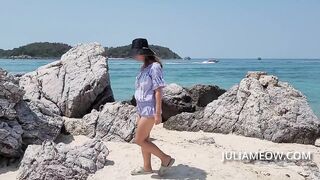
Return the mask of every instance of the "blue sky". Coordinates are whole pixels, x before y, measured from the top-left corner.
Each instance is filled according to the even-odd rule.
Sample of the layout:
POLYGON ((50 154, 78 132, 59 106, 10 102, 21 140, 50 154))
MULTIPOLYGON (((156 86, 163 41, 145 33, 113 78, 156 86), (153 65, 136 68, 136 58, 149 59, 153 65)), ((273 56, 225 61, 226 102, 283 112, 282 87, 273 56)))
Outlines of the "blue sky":
POLYGON ((320 58, 320 1, 316 0, 224 0, 217 1, 210 0, 74 0, 1 0, 0 5, 0 48, 9 49, 33 42, 43 41, 56 42, 62 42, 74 45, 81 42, 89 42, 96 41, 106 46, 116 46, 130 44, 135 37, 147 37, 150 43, 167 46, 182 56, 201 57, 223 57, 228 58, 232 57, 243 58, 259 56, 269 58, 275 57, 284 58, 320 58))

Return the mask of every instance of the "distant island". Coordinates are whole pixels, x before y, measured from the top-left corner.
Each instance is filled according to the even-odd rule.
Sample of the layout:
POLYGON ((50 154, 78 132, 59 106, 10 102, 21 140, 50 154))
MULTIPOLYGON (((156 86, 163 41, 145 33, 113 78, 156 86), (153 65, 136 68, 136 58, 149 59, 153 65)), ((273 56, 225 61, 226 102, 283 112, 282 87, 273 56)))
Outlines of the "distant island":
POLYGON ((66 44, 60 43, 39 42, 35 42, 37 43, 33 43, 10 50, 4 50, 0 49, 0 58, 15 59, 28 59, 47 58, 59 58, 65 53, 72 48, 71 46, 66 44))
MULTIPOLYGON (((42 59, 59 58, 65 53, 73 47, 69 45, 62 43, 39 42, 36 42, 10 50, 6 50, 0 49, 0 58, 7 59, 42 59)), ((107 56, 111 58, 128 58, 130 50, 130 44, 125 46, 113 47, 106 47, 107 56)), ((170 50, 169 48, 156 45, 152 45, 150 46, 161 59, 181 59, 181 57, 176 53, 170 50)))
MULTIPOLYGON (((125 45, 127 46, 111 47, 106 47, 107 56, 110 58, 128 58, 130 55, 130 50, 131 46, 129 45, 125 45)), ((155 51, 156 54, 162 59, 181 59, 181 57, 176 53, 170 50, 169 48, 156 45, 150 45, 150 48, 155 51)))

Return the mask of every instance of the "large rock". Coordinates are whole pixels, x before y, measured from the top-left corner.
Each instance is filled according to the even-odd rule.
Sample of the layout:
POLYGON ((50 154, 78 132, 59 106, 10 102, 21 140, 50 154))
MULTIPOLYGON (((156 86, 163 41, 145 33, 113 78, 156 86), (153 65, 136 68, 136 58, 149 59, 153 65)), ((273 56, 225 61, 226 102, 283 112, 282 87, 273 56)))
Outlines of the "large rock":
POLYGON ((206 85, 198 84, 193 86, 189 89, 189 90, 192 100, 197 107, 204 107, 208 104, 214 100, 218 99, 219 95, 220 96, 227 91, 219 87, 214 85, 206 85))
POLYGON ((136 125, 136 117, 137 119, 136 109, 134 106, 117 102, 112 103, 106 103, 100 111, 94 110, 90 113, 86 115, 81 119, 65 118, 65 122, 64 126, 66 132, 75 135, 85 135, 92 138, 94 137, 108 141, 123 141, 128 142, 132 141, 135 133, 136 125))
POLYGON ((92 138, 94 137, 96 133, 97 121, 99 114, 99 112, 98 111, 94 109, 92 112, 84 116, 82 119, 78 118, 73 118, 63 117, 64 121, 64 131, 73 135, 84 135, 89 137, 92 138))
POLYGON ((18 118, 17 113, 15 109, 16 104, 21 101, 24 93, 19 87, 14 77, 7 74, 8 73, 0 68, 0 156, 13 157, 19 157, 22 153, 22 135, 23 131, 21 125, 17 122, 18 118))
POLYGON ((21 101, 16 105, 16 109, 19 123, 22 127, 23 131, 24 131, 22 136, 23 140, 23 145, 36 144, 40 144, 46 140, 55 140, 60 133, 61 129, 63 125, 63 121, 62 117, 57 115, 50 111, 50 109, 46 107, 39 101, 33 102, 32 100, 31 102, 25 101, 21 101))
POLYGON ((101 141, 97 140, 91 140, 81 146, 74 147, 70 147, 62 143, 56 144, 51 141, 46 141, 41 145, 30 145, 27 149, 23 158, 20 165, 18 179, 23 180, 33 180, 37 179, 46 180, 50 180, 54 179, 59 180, 61 179, 66 180, 83 180, 87 179, 88 175, 94 173, 99 169, 103 168, 106 162, 106 158, 109 152, 107 148, 101 141))
POLYGON ((195 132, 201 130, 201 125, 203 114, 203 110, 200 110, 193 113, 187 112, 183 112, 174 116, 169 118, 165 123, 164 121, 163 127, 170 130, 185 131, 191 131, 195 132))
MULTIPOLYGON (((105 104, 103 108, 99 114, 97 120, 96 132, 96 136, 94 137, 100 138, 104 140, 123 141, 130 142, 134 137, 136 126, 136 122, 137 116, 135 107, 127 104, 123 104, 116 102, 118 103, 109 103, 105 104)), ((97 116, 93 115, 93 118, 97 116)))
POLYGON ((21 156, 25 147, 30 144, 40 144, 45 140, 54 140, 59 135, 63 122, 62 118, 54 114, 47 108, 41 105, 41 102, 36 103, 23 100, 24 92, 23 90, 19 88, 17 79, 6 72, 0 69, 0 155, 8 157, 17 157, 21 156))
POLYGON ((7 121, 9 122, 2 121, 4 120, 0 118, 0 154, 1 156, 10 157, 18 157, 22 155, 22 148, 21 150, 22 144, 22 136, 23 131, 21 127, 17 122, 18 121, 7 121))
POLYGON ((15 119, 17 116, 16 117, 15 105, 23 99, 24 91, 19 88, 18 83, 13 76, 9 75, 8 74, 8 73, 0 68, 0 107, 1 105, 0 112, 0 118, 11 120, 15 119))
POLYGON ((195 107, 193 104, 191 95, 186 88, 183 88, 183 87, 173 83, 168 85, 163 88, 162 111, 162 117, 164 121, 165 121, 171 117, 176 115, 182 112, 193 112, 195 111, 195 107))
POLYGON ((104 103, 114 101, 109 78, 107 62, 104 56, 105 52, 104 48, 100 45, 96 43, 92 43, 88 44, 82 44, 75 47, 62 56, 61 60, 48 64, 37 69, 36 71, 25 74, 20 79, 20 85, 26 91, 25 98, 34 101, 39 101, 46 107, 50 109, 53 113, 69 117, 81 117, 89 112, 94 108, 97 108, 104 103))
POLYGON ((315 142, 315 146, 320 147, 320 138, 318 138, 315 142))
MULTIPOLYGON (((195 120, 197 125, 198 130, 220 133, 233 133, 246 136, 270 140, 276 142, 314 144, 316 139, 320 136, 320 121, 312 111, 307 102, 306 98, 302 93, 295 89, 287 83, 279 81, 277 77, 268 75, 264 72, 249 72, 245 78, 237 85, 233 87, 216 100, 208 104, 204 110, 203 117, 195 120)), ((170 122, 170 129, 190 130, 186 124, 191 123, 176 123, 170 122)), ((175 116, 169 121, 175 121, 175 116)), ((181 120, 181 116, 177 116, 181 120)), ((191 121, 186 117, 187 121, 191 121)), ((188 117, 193 117, 189 115, 188 117)))

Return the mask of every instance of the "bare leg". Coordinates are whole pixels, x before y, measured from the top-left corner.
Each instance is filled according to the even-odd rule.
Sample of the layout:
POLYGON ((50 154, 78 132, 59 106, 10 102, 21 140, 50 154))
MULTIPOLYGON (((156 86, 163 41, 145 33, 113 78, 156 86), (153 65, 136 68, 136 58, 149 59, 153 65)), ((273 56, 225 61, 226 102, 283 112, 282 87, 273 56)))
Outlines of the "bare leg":
MULTIPOLYGON (((144 151, 142 147, 141 148, 143 159, 144 165, 143 167, 145 171, 152 171, 151 158, 151 153, 149 152, 144 151)), ((138 126, 140 119, 140 115, 137 119, 137 124, 138 126)), ((150 141, 149 136, 150 138, 150 133, 147 138, 148 141, 150 141)))
MULTIPOLYGON (((154 124, 154 118, 149 118, 141 117, 138 122, 138 124, 135 138, 135 142, 140 146, 141 146, 143 152, 148 153, 150 153, 158 157, 161 161, 162 165, 166 166, 170 161, 171 157, 160 150, 156 145, 149 141, 149 135, 152 128, 154 124)), ((146 155, 146 159, 147 161, 149 157, 148 154, 144 154, 146 155)))
MULTIPOLYGON (((143 155, 144 165, 144 170, 147 171, 152 171, 151 158, 151 153, 146 151, 141 147, 142 155, 143 155)), ((148 135, 147 141, 151 142, 150 141, 149 136, 148 135)))

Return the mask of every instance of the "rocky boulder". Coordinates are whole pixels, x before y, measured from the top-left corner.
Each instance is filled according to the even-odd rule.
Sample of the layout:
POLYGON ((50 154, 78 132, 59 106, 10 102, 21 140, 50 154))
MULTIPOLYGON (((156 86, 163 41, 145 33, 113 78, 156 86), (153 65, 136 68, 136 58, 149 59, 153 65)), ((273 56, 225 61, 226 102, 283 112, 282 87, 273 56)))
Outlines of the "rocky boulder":
POLYGON ((181 116, 173 117, 166 123, 170 123, 170 129, 186 130, 190 130, 190 124, 196 124, 198 130, 202 130, 207 132, 224 133, 233 133, 246 136, 264 139, 276 142, 293 143, 314 144, 316 139, 320 136, 320 121, 312 111, 308 104, 305 96, 300 92, 287 83, 279 81, 276 76, 267 75, 265 72, 249 72, 245 78, 237 85, 233 87, 216 100, 208 104, 204 109, 202 118, 195 118, 195 122, 192 122, 192 115, 185 116, 187 122, 182 122, 181 116), (173 122, 178 118, 177 124, 173 122))
POLYGON ((315 146, 320 147, 320 138, 318 138, 315 142, 315 146))
POLYGON ((218 99, 219 95, 220 96, 227 91, 219 87, 214 85, 206 85, 198 84, 193 86, 189 89, 189 92, 194 103, 196 107, 204 107, 208 104, 214 100, 218 99))
POLYGON ((0 118, 0 156, 9 157, 19 157, 21 156, 23 151, 22 152, 21 146, 22 148, 22 135, 23 131, 21 127, 17 122, 18 121, 9 121, 7 122, 0 118))
POLYGON ((50 63, 37 69, 36 71, 25 74, 20 79, 20 86, 26 91, 25 98, 32 101, 39 101, 47 108, 55 114, 71 117, 81 117, 94 109, 105 103, 114 101, 113 94, 111 88, 106 59, 104 56, 105 52, 104 48, 100 45, 96 43, 92 43, 88 44, 81 44, 71 49, 61 57, 61 60, 50 63))
POLYGON ((134 106, 117 102, 112 103, 106 103, 100 111, 94 110, 90 113, 86 115, 81 119, 66 119, 64 127, 66 132, 75 135, 85 135, 92 138, 94 137, 108 141, 122 141, 129 142, 133 140, 135 132, 136 126, 136 117, 137 119, 136 109, 134 106))
POLYGON ((84 135, 90 137, 90 138, 94 138, 96 133, 97 121, 99 114, 99 112, 98 111, 94 109, 92 112, 86 115, 82 118, 73 118, 63 117, 64 121, 64 133, 75 135, 84 135))
POLYGON ((0 69, 0 155, 8 157, 17 157, 21 156, 24 148, 30 144, 41 144, 45 140, 54 140, 59 135, 63 122, 62 118, 50 112, 48 108, 41 106, 41 103, 28 102, 23 100, 24 92, 23 90, 19 88, 17 79, 13 76, 9 75, 4 71, 0 69))
POLYGON ((24 91, 19 88, 18 83, 14 77, 10 75, 4 70, 0 68, 0 106, 1 104, 0 112, 0 116, 1 118, 11 120, 16 118, 15 105, 23 99, 24 91))
POLYGON ((22 127, 23 131, 24 131, 22 135, 23 141, 23 145, 28 146, 26 145, 33 144, 40 144, 46 140, 55 140, 60 133, 61 129, 63 125, 63 121, 62 117, 57 115, 50 111, 50 109, 46 107, 39 101, 22 101, 17 104, 15 108, 17 113, 19 123, 22 127))
POLYGON ((195 111, 195 107, 193 104, 191 95, 186 88, 183 88, 183 87, 173 83, 168 85, 167 85, 163 88, 162 113, 162 117, 164 121, 165 121, 171 117, 176 115, 182 112, 193 112, 195 111))
POLYGON ((22 135, 23 131, 21 125, 17 122, 18 118, 17 113, 15 109, 16 104, 22 101, 22 96, 23 98, 24 92, 19 87, 13 76, 8 75, 8 73, 0 68, 0 156, 11 157, 19 157, 22 153, 22 135))
POLYGON ((67 145, 62 143, 56 144, 51 141, 46 141, 41 145, 30 145, 27 149, 23 158, 20 165, 18 179, 23 180, 31 180, 38 179, 49 180, 53 179, 76 180, 85 180, 91 174, 104 167, 106 163, 106 158, 109 152, 107 148, 101 141, 97 140, 91 140, 80 146, 74 147, 70 147, 67 145))
POLYGON ((203 114, 203 110, 200 110, 193 113, 187 112, 183 112, 174 116, 170 117, 165 123, 164 121, 163 127, 170 130, 185 131, 191 131, 193 132, 200 131, 202 120, 203 114))

